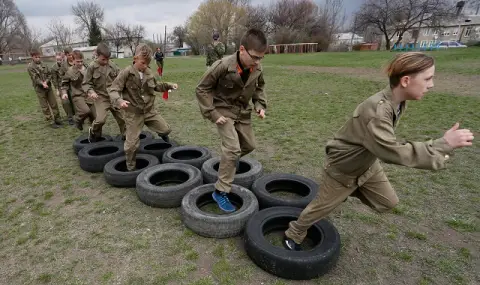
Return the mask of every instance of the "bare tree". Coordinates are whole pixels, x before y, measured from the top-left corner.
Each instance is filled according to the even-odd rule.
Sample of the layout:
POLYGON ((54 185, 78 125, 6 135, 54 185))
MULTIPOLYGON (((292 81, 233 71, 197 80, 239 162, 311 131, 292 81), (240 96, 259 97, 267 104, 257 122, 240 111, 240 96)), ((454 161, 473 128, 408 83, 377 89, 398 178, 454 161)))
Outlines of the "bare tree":
POLYGON ((47 26, 48 30, 50 31, 50 35, 55 39, 57 46, 63 48, 71 44, 73 39, 74 30, 67 25, 62 22, 59 18, 53 18, 49 23, 47 26))
POLYGON ((125 42, 130 48, 133 55, 137 46, 145 35, 145 27, 141 25, 132 25, 121 23, 119 23, 118 26, 119 28, 123 33, 125 37, 125 42))
POLYGON ((94 2, 89 2, 85 0, 80 1, 76 3, 78 4, 72 6, 72 13, 75 17, 75 23, 79 26, 79 30, 83 32, 89 36, 95 32, 92 23, 96 23, 97 25, 101 27, 104 20, 104 11, 102 7, 98 4, 94 2))
POLYGON ((43 36, 44 36, 42 31, 41 28, 33 26, 29 27, 30 26, 25 25, 22 32, 24 41, 23 42, 23 46, 26 53, 27 54, 33 49, 37 49, 40 47, 43 36))
POLYGON ((124 30, 122 27, 123 23, 118 22, 114 25, 107 25, 104 29, 104 31, 106 35, 106 40, 110 42, 115 46, 116 52, 116 57, 118 57, 119 50, 122 45, 126 44, 126 39, 125 35, 124 30))
POLYGON ((439 19, 448 20, 452 15, 453 10, 448 0, 383 0, 367 0, 361 7, 357 14, 359 22, 365 26, 372 25, 379 29, 383 34, 386 41, 386 49, 389 50, 391 46, 391 40, 397 36, 396 44, 401 41, 405 32, 419 25, 439 26, 439 19))
POLYGON ((14 45, 18 45, 19 40, 23 39, 23 32, 27 26, 25 18, 23 14, 19 10, 15 3, 11 0, 0 0, 0 57, 6 52, 12 49, 14 45))
POLYGON ((176 46, 181 48, 182 46, 183 48, 183 43, 186 41, 187 29, 185 26, 175 26, 171 35, 171 39, 174 41, 176 46))

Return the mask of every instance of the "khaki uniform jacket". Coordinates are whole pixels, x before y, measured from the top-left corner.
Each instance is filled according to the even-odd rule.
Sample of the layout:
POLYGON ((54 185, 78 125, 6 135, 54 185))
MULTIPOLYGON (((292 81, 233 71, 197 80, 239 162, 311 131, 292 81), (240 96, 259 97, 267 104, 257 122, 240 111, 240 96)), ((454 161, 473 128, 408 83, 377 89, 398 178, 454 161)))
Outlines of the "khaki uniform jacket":
POLYGON ((369 173, 375 171, 372 166, 377 159, 390 163, 414 168, 434 170, 446 168, 445 163, 453 150, 443 138, 422 142, 397 142, 394 131, 407 106, 404 101, 399 107, 392 101, 392 90, 388 87, 372 96, 357 106, 352 116, 327 144, 325 167, 327 173, 341 183, 348 187, 355 183, 362 184, 374 173, 369 173))
POLYGON ((60 63, 55 62, 52 66, 51 68, 52 72, 52 82, 56 89, 60 91, 62 79, 60 75, 60 70, 61 66, 63 63, 58 64, 60 63))
POLYGON ((85 93, 89 94, 93 92, 100 96, 107 98, 109 98, 107 88, 110 87, 120 71, 117 65, 111 61, 105 66, 100 65, 97 61, 93 61, 88 67, 82 84, 83 89, 85 93))
POLYGON ((261 64, 252 70, 246 83, 244 84, 240 75, 237 69, 237 53, 226 57, 214 63, 202 77, 196 89, 196 95, 202 115, 205 118, 215 122, 222 116, 248 123, 251 121, 252 106, 249 101, 253 102, 255 110, 267 109, 267 100, 264 91, 265 82, 263 78, 262 68, 261 64))
POLYGON ((31 61, 28 65, 27 70, 32 81, 32 84, 36 91, 37 90, 44 90, 42 82, 46 81, 49 86, 51 86, 52 74, 51 70, 47 65, 42 62, 41 62, 37 64, 31 61))
POLYGON ((113 82, 108 91, 112 104, 116 108, 120 108, 119 103, 119 98, 130 102, 129 106, 125 109, 128 112, 132 112, 138 114, 145 114, 154 110, 155 91, 160 92, 168 91, 168 90, 173 89, 173 84, 165 82, 158 82, 149 68, 145 69, 143 80, 140 79, 139 73, 132 64, 121 71, 120 72, 113 82))
MULTIPOLYGON (((83 90, 82 85, 84 74, 75 66, 71 66, 68 70, 64 75, 62 78, 62 83, 61 87, 62 91, 62 94, 66 94, 69 88, 72 90, 72 97, 81 96, 86 96, 86 92, 83 90)), ((87 67, 84 64, 85 68, 87 67)))
POLYGON ((74 66, 74 64, 71 65, 67 62, 69 61, 65 59, 62 63, 59 70, 59 85, 61 88, 61 82, 63 78, 63 77, 66 73, 70 67, 74 66))

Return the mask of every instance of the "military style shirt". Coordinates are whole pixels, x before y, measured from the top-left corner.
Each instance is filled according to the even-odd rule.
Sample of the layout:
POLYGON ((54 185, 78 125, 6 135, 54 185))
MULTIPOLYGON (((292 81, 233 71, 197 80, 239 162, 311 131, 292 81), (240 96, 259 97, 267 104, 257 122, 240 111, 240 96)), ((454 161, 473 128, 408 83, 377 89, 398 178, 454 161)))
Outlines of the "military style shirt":
POLYGON ((157 82, 157 81, 149 68, 147 68, 143 74, 143 79, 140 78, 140 73, 135 69, 133 65, 130 65, 119 73, 108 90, 111 101, 114 107, 119 108, 119 99, 123 99, 130 102, 129 106, 125 110, 128 112, 133 112, 139 114, 145 114, 150 112, 153 110, 155 97, 155 91, 160 92, 168 91, 168 90, 173 89, 173 83, 161 82, 157 82))
POLYGON ((204 75, 197 86, 196 91, 196 95, 202 115, 205 118, 215 122, 222 116, 248 123, 251 119, 252 106, 249 104, 252 100, 255 110, 267 109, 267 101, 264 89, 265 82, 263 78, 262 66, 260 65, 250 70, 249 76, 245 83, 242 79, 241 75, 243 71, 239 66, 237 59, 237 52, 214 63, 204 75))
POLYGON ((70 64, 66 58, 62 63, 59 70, 59 81, 60 83, 63 78, 63 77, 70 67, 74 66, 74 63, 70 64))
POLYGON ((32 61, 28 65, 27 70, 32 81, 32 84, 35 89, 44 89, 43 86, 43 82, 46 81, 46 82, 50 87, 51 85, 52 73, 50 69, 47 65, 42 62, 38 63, 38 64, 32 61))
POLYGON ((83 71, 79 70, 75 65, 71 67, 67 71, 62 78, 62 83, 61 88, 63 92, 63 94, 66 94, 68 89, 71 88, 72 92, 72 97, 79 96, 85 96, 86 92, 83 90, 82 85, 83 80, 86 70, 86 66, 84 65, 85 69, 83 71))
POLYGON ((62 63, 55 62, 52 66, 51 68, 52 72, 52 82, 56 89, 59 90, 60 90, 62 79, 60 75, 60 71, 61 65, 64 63, 60 62, 62 63))
POLYGON ((369 172, 375 161, 379 159, 385 162, 414 168, 435 170, 446 168, 445 163, 453 150, 443 138, 422 142, 397 142, 394 131, 406 107, 405 101, 398 105, 392 102, 392 90, 389 86, 380 92, 372 96, 357 106, 352 116, 327 144, 325 170, 335 179, 349 187, 358 179, 366 180, 369 172))
POLYGON ((96 60, 88 66, 82 85, 84 92, 88 94, 95 92, 97 95, 109 98, 107 89, 111 86, 114 80, 117 76, 119 72, 119 69, 117 65, 111 61, 106 65, 102 67, 96 60))
POLYGON ((206 65, 210 67, 213 63, 222 58, 225 53, 225 45, 221 42, 219 42, 215 45, 211 44, 208 48, 206 53, 207 53, 206 65))

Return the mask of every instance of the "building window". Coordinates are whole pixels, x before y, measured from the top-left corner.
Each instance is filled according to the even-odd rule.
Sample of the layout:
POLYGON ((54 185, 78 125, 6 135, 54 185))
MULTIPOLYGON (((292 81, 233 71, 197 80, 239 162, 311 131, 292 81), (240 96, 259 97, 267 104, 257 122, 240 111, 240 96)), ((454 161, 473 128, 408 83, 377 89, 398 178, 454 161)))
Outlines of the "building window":
POLYGON ((444 30, 442 34, 444 36, 449 36, 450 34, 450 30, 448 29, 446 30, 444 30))
POLYGON ((467 27, 465 31, 465 32, 464 36, 467 37, 469 37, 472 29, 472 27, 467 27))
POLYGON ((430 32, 430 28, 429 30, 428 28, 424 30, 424 36, 428 36, 430 32))
POLYGON ((458 28, 455 28, 452 34, 453 35, 458 35, 458 28))
POLYGON ((428 41, 423 40, 422 42, 421 40, 420 47, 425 47, 427 42, 428 41))
POLYGON ((438 30, 434 30, 433 35, 438 35, 438 30))

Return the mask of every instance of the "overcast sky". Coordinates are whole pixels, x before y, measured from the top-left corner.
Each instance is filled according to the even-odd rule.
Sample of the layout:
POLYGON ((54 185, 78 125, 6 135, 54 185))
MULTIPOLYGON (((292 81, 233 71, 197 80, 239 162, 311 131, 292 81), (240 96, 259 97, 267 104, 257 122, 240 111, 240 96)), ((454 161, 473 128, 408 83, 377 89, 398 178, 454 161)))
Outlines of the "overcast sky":
MULTIPOLYGON (((151 40, 154 33, 159 33, 163 35, 166 25, 168 34, 175 26, 184 24, 188 17, 194 13, 202 1, 197 0, 102 0, 97 2, 104 8, 105 14, 105 23, 114 23, 118 21, 123 21, 130 24, 141 24, 145 26, 146 30, 146 37, 151 40)), ((71 7, 78 0, 14 0, 20 11, 24 13, 30 26, 42 29, 45 35, 47 32, 46 26, 51 19, 58 16, 62 21, 74 27, 74 19, 71 13, 71 7)), ((358 8, 362 1, 358 0, 343 0, 347 15, 349 15, 358 8)), ((252 0, 252 4, 269 4, 273 0, 252 0)), ((323 3, 325 0, 317 0, 316 3, 323 3)))

